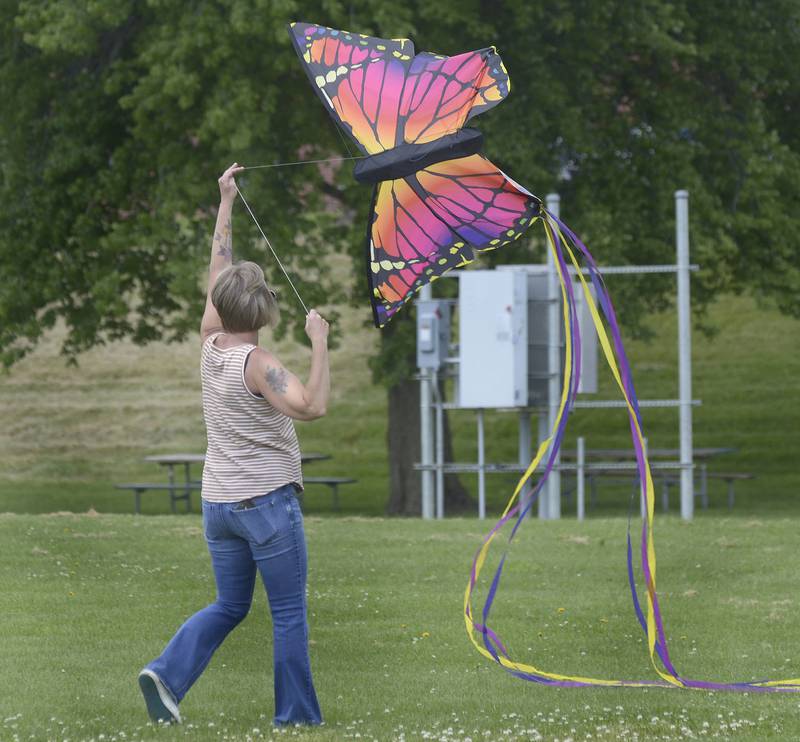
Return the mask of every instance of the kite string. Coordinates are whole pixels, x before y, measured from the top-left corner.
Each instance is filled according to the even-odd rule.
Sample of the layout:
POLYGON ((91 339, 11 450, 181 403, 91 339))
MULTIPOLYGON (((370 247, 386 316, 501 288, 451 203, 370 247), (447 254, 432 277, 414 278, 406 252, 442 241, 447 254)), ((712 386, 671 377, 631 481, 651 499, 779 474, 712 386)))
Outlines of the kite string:
POLYGON ((241 191, 235 181, 234 182, 237 192, 258 229, 272 254, 297 297, 305 312, 308 316, 309 311, 298 291, 271 244, 241 191))
POLYGON ((337 156, 339 157, 311 160, 307 160, 278 163, 243 167, 244 170, 284 167, 291 166, 325 163, 339 162, 343 161, 363 159, 366 156, 337 156))
POLYGON ((339 136, 341 140, 344 144, 346 151, 349 153, 347 154, 352 156, 352 152, 348 144, 347 139, 344 135, 341 127, 334 120, 334 128, 336 129, 339 136))

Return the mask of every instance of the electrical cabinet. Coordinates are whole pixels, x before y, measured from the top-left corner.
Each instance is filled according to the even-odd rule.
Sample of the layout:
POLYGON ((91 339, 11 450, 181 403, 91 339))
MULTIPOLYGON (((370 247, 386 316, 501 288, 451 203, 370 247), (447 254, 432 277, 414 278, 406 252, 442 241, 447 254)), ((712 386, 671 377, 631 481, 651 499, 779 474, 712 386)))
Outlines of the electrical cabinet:
POLYGON ((459 351, 458 400, 460 406, 471 408, 493 408, 527 406, 528 401, 528 357, 527 346, 528 324, 527 299, 527 277, 524 271, 469 270, 459 274, 459 351))
MULTIPOLYGON (((560 288, 558 293, 557 326, 554 340, 550 336, 548 274, 545 264, 501 266, 496 270, 472 270, 459 273, 459 406, 476 408, 487 407, 548 406, 549 377, 548 357, 551 341, 559 346, 559 375, 564 370, 565 344, 560 288)), ((582 286, 576 278, 573 283, 581 347, 581 374, 578 393, 595 393, 597 389, 597 336, 582 286)))
POLYGON ((417 314, 417 367, 421 369, 438 369, 443 365, 447 356, 450 340, 450 309, 449 302, 442 300, 418 300, 416 304, 417 314))

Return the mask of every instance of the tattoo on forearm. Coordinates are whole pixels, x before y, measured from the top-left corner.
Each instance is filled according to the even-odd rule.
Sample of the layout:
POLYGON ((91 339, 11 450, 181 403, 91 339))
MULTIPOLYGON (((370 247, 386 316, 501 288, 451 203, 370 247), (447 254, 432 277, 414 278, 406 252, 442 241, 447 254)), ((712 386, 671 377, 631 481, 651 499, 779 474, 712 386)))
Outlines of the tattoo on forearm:
POLYGON ((221 235, 219 232, 215 232, 214 241, 218 246, 217 255, 224 258, 232 258, 232 236, 231 221, 229 218, 224 226, 221 235))
POLYGON ((283 368, 276 368, 268 366, 266 372, 266 380, 272 390, 279 394, 283 394, 286 392, 288 384, 288 372, 283 368))

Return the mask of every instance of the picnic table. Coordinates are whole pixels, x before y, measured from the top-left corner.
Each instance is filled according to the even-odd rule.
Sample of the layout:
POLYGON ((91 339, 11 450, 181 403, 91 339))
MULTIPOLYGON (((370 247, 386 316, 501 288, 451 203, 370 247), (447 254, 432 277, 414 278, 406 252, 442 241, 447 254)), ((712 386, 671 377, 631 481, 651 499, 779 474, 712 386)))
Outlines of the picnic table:
MULTIPOLYGON (((200 481, 191 479, 191 466, 198 463, 203 464, 206 458, 205 454, 178 453, 176 454, 161 454, 148 456, 144 458, 145 461, 157 463, 168 468, 168 477, 171 484, 175 483, 175 467, 184 466, 184 482, 200 481)), ((332 455, 314 452, 301 453, 301 464, 330 459, 332 455)))
MULTIPOLYGON (((176 502, 185 501, 187 513, 192 511, 191 498, 192 492, 201 492, 202 480, 192 477, 192 465, 205 463, 205 454, 189 453, 171 453, 146 456, 143 460, 165 466, 168 471, 168 482, 148 482, 126 483, 114 485, 117 489, 133 491, 135 499, 135 513, 140 513, 142 494, 150 490, 157 491, 167 491, 170 496, 171 512, 176 513, 176 502)), ((338 511, 338 485, 357 481, 348 477, 303 477, 306 483, 327 485, 331 489, 334 502, 334 508, 338 511)), ((301 453, 301 465, 330 459, 332 455, 316 452, 301 453)))
MULTIPOLYGON (((592 501, 596 500, 597 477, 631 474, 638 480, 638 470, 635 461, 635 451, 631 448, 598 449, 586 449, 584 455, 586 460, 585 471, 590 483, 590 496, 592 501)), ((734 499, 734 481, 753 478, 753 474, 741 472, 708 472, 709 461, 720 456, 735 453, 738 449, 731 447, 701 447, 693 449, 693 456, 699 476, 698 496, 704 509, 708 507, 708 478, 722 479, 728 486, 728 505, 732 508, 734 499)), ((669 508, 669 487, 678 482, 680 466, 663 463, 663 459, 676 461, 680 459, 680 450, 676 448, 647 448, 648 458, 654 461, 652 468, 655 475, 659 477, 663 486, 662 495, 662 506, 665 511, 669 508)), ((573 461, 577 459, 577 452, 562 449, 562 460, 573 461)))

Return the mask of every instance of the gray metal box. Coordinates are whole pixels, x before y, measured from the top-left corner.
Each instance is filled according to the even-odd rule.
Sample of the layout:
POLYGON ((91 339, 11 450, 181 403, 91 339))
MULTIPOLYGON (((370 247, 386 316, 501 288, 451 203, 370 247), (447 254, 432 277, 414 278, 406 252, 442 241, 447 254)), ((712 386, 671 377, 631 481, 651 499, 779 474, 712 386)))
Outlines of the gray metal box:
POLYGON ((528 402, 528 352, 526 340, 528 332, 527 289, 527 277, 524 271, 469 270, 459 274, 459 406, 471 408, 496 408, 526 406, 528 402))
POLYGON ((450 340, 450 302, 443 300, 418 300, 416 304, 417 316, 417 367, 421 369, 439 369, 444 363, 447 356, 450 340))
MULTIPOLYGON (((548 348, 550 343, 548 321, 548 277, 547 266, 543 264, 498 266, 498 272, 524 272, 527 276, 528 314, 528 348, 529 406, 548 406, 548 348)), ((573 277, 573 288, 576 304, 581 341, 581 376, 578 389, 579 393, 597 393, 598 346, 597 335, 583 289, 578 279, 573 277)), ((565 355, 565 341, 560 286, 558 296, 558 341, 561 357, 560 370, 563 370, 565 355)), ((590 293, 596 299, 594 288, 590 285, 590 293)))

